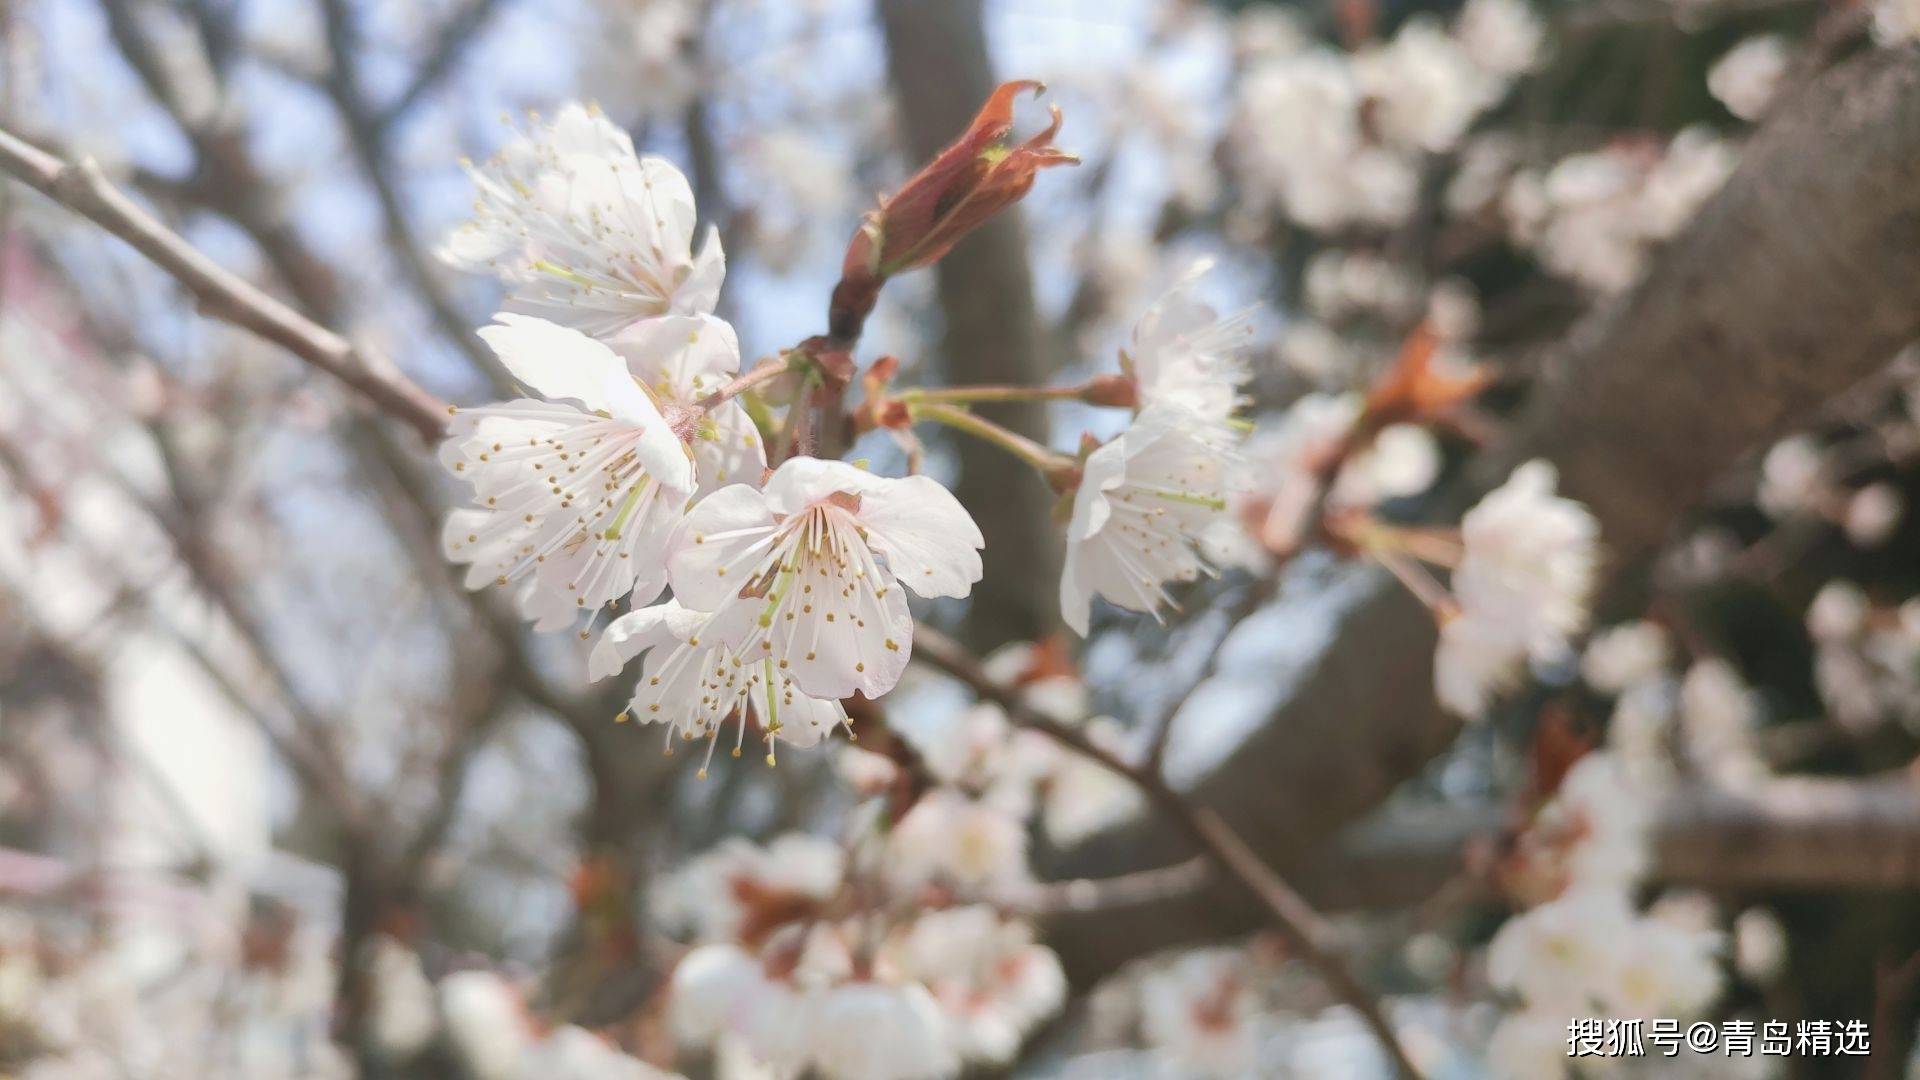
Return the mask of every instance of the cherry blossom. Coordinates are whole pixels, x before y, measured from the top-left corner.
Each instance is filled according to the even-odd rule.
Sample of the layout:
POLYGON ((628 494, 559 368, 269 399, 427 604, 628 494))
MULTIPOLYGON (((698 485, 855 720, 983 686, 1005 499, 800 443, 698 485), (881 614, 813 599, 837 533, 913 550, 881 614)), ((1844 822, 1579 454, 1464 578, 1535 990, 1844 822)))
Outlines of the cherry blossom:
POLYGON ((943 787, 924 796, 900 819, 888 837, 885 873, 893 887, 908 894, 928 884, 944 883, 967 889, 976 894, 1021 881, 1027 876, 1027 834, 1021 822, 998 807, 943 787))
POLYGON ((958 1071, 958 1054, 951 1045, 946 1022, 929 990, 917 984, 887 985, 871 982, 850 982, 823 993, 813 1007, 814 1063, 822 1075, 833 1080, 920 1080, 952 1075, 958 1071))
POLYGON ((1894 47, 1920 39, 1920 0, 1877 0, 1872 9, 1872 29, 1875 40, 1883 46, 1894 47))
POLYGON ((572 330, 531 318, 503 315, 501 322, 480 332, 510 371, 549 400, 522 399, 458 412, 440 452, 441 462, 472 484, 475 507, 452 513, 442 536, 448 558, 469 564, 467 587, 523 581, 521 608, 544 631, 571 625, 580 610, 596 609, 623 597, 650 603, 667 584, 663 566, 671 532, 695 486, 695 456, 664 414, 655 394, 637 382, 627 362, 606 345, 572 330))
POLYGON ((1790 56, 1785 39, 1772 33, 1752 37, 1742 42, 1717 61, 1708 73, 1708 89, 1737 117, 1750 121, 1759 119, 1765 112, 1788 69, 1790 56))
POLYGON ((946 489, 928 477, 884 478, 842 462, 799 457, 781 464, 762 489, 734 484, 708 495, 691 510, 675 535, 667 572, 680 604, 713 615, 706 635, 744 664, 766 663, 783 683, 789 679, 801 694, 827 699, 884 694, 901 677, 911 648, 913 625, 902 587, 924 597, 964 597, 981 575, 983 538, 970 516, 946 489))
POLYGON ((1443 704, 1464 715, 1478 715, 1489 697, 1511 687, 1527 660, 1553 661, 1567 654, 1567 639, 1584 627, 1597 567, 1598 550, 1597 523, 1582 505, 1555 495, 1556 474, 1551 465, 1536 460, 1517 468, 1507 481, 1468 512, 1462 523, 1463 555, 1451 582, 1458 609, 1444 615, 1435 681, 1443 704))
POLYGON ((1665 670, 1671 652, 1666 632, 1657 624, 1642 619, 1610 627, 1594 636, 1587 647, 1582 660, 1581 673, 1588 684, 1602 693, 1618 695, 1657 676, 1665 670))
POLYGON ((598 337, 611 335, 642 319, 672 314, 709 314, 716 302, 726 266, 716 230, 710 227, 697 255, 693 250, 696 206, 686 177, 665 158, 636 155, 630 136, 593 109, 575 103, 562 108, 553 123, 519 134, 483 167, 468 167, 476 189, 475 218, 449 236, 441 256, 460 268, 497 275, 513 289, 507 310, 542 317, 598 337))
POLYGON ((1125 432, 1088 454, 1074 499, 1061 587, 1061 610, 1066 623, 1082 636, 1088 632, 1092 599, 1096 594, 1128 610, 1156 615, 1169 600, 1164 583, 1194 580, 1208 569, 1197 547, 1204 535, 1225 517, 1228 452, 1188 410, 1172 404, 1148 405, 1125 432))
POLYGON ((1251 966, 1242 950, 1218 948, 1188 952, 1144 978, 1141 987, 1142 1029, 1146 1040, 1180 1067, 1210 1076, 1247 1076, 1256 1070, 1264 1017, 1254 991, 1251 966))
POLYGON ((1241 404, 1240 389, 1250 375, 1243 354, 1252 333, 1246 312, 1224 317, 1193 293, 1212 265, 1204 259, 1193 266, 1146 310, 1135 324, 1128 348, 1122 354, 1122 363, 1137 383, 1140 405, 1147 407, 1163 401, 1178 404, 1209 421, 1224 424, 1241 404))
POLYGON ((626 614, 610 623, 590 656, 590 677, 600 679, 616 673, 635 657, 646 654, 626 715, 643 723, 667 724, 669 745, 675 735, 688 741, 706 739, 710 759, 722 727, 730 721, 736 724, 735 755, 741 751, 749 721, 758 725, 768 744, 768 759, 773 761, 776 741, 799 747, 812 746, 837 726, 848 726, 847 717, 837 697, 821 698, 808 695, 769 653, 771 646, 767 630, 750 624, 752 610, 737 606, 719 614, 687 610, 674 600, 626 614))

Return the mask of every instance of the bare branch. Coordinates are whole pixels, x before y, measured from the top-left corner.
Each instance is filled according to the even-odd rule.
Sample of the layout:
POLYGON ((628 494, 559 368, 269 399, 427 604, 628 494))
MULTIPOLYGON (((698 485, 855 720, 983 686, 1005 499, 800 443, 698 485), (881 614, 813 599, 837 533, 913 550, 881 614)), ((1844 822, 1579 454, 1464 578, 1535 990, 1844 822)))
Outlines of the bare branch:
POLYGON ((123 240, 184 286, 195 297, 203 313, 262 337, 353 388, 379 409, 413 427, 425 440, 437 439, 446 428, 448 407, 393 368, 390 363, 361 350, 206 257, 115 188, 91 162, 69 163, 39 150, 9 132, 0 129, 0 169, 123 240))

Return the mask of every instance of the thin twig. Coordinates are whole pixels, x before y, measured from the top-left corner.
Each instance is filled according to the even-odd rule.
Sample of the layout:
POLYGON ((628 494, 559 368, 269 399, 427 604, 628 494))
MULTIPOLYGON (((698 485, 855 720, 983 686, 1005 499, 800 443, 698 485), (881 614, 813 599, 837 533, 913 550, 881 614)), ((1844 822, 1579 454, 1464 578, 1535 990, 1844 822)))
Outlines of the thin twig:
POLYGON ((501 0, 470 0, 442 25, 423 62, 406 87, 373 118, 375 127, 383 132, 399 123, 422 100, 434 91, 456 70, 472 44, 488 26, 501 5, 501 0))
POLYGON ((217 264, 166 227, 113 186, 90 160, 72 164, 40 151, 9 132, 0 129, 0 169, 128 243, 191 292, 204 313, 262 337, 353 388, 379 409, 413 427, 424 439, 438 439, 446 430, 448 406, 391 367, 217 264))

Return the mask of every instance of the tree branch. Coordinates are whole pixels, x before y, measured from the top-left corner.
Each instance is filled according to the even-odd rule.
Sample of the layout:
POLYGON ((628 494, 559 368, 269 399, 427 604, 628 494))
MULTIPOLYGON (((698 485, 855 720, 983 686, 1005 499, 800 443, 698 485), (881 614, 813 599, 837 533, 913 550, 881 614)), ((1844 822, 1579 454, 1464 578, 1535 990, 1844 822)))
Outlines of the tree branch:
POLYGON ((222 267, 190 245, 115 188, 91 162, 70 163, 42 152, 7 131, 0 130, 0 169, 123 240, 184 286, 195 298, 204 314, 248 331, 283 348, 356 390, 374 406, 413 427, 425 440, 437 439, 445 430, 448 407, 381 359, 360 349, 222 267))
POLYGON ((1322 917, 1212 810, 1194 804, 1167 784, 1157 771, 1135 766, 1090 741, 1078 730, 1032 708, 1017 691, 992 679, 962 645, 924 625, 916 627, 914 658, 956 677, 981 699, 998 704, 1015 724, 1035 730, 1130 781, 1222 874, 1225 879, 1255 898, 1270 922, 1342 1000, 1359 1013, 1403 1076, 1420 1076, 1376 1000, 1336 954, 1331 929, 1322 917))

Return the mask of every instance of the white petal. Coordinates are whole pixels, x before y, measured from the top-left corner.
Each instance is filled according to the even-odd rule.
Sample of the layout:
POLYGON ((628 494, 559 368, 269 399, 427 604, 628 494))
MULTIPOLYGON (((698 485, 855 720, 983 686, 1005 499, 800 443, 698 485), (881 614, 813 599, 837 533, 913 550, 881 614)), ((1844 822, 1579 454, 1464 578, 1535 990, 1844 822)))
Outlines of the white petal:
POLYGON ((692 445, 698 489, 696 494, 703 495, 733 483, 759 487, 766 469, 765 447, 759 430, 745 410, 737 401, 727 401, 709 413, 707 437, 697 438, 692 445))
POLYGON ((695 632, 705 617, 699 613, 687 611, 676 602, 670 601, 627 613, 610 623, 589 656, 589 679, 596 681, 617 673, 636 656, 649 649, 662 645, 675 645, 695 632))
POLYGON ((734 484, 716 491, 696 504, 678 529, 668 564, 669 580, 682 604, 704 611, 715 611, 747 585, 776 522, 763 493, 745 484, 734 484))
POLYGON ((768 505, 778 514, 792 515, 835 494, 861 494, 881 483, 882 479, 847 462, 803 456, 787 459, 769 479, 765 488, 768 505))
POLYGON ((790 665, 786 670, 804 692, 815 697, 838 699, 860 692, 872 700, 893 688, 903 672, 910 652, 913 624, 902 588, 878 567, 869 549, 857 538, 850 523, 837 524, 847 564, 844 568, 824 559, 804 562, 797 579, 790 584, 778 611, 768 612, 768 646, 771 656, 790 665))
POLYGON ((971 516, 947 489, 927 476, 913 476, 873 486, 862 493, 858 519, 869 531, 869 541, 901 584, 923 597, 965 597, 982 575, 981 549, 985 540, 971 516))
POLYGON ((695 255, 687 276, 675 292, 673 310, 685 314, 708 314, 715 308, 726 270, 726 262, 718 228, 710 226, 699 252, 695 255))
POLYGON ((577 331, 534 317, 504 313, 496 315, 496 325, 481 328, 478 332, 514 376, 546 398, 576 400, 590 410, 608 409, 607 389, 612 371, 625 372, 625 364, 606 346, 577 331))
POLYGON ((673 316, 644 319, 607 340, 609 345, 624 359, 634 377, 665 395, 681 401, 690 401, 723 386, 740 368, 740 350, 733 326, 713 316, 673 316))
POLYGON ((1085 637, 1089 631, 1092 590, 1085 580, 1080 565, 1080 545, 1070 543, 1066 552, 1060 586, 1060 606, 1063 619, 1079 636, 1085 637))

